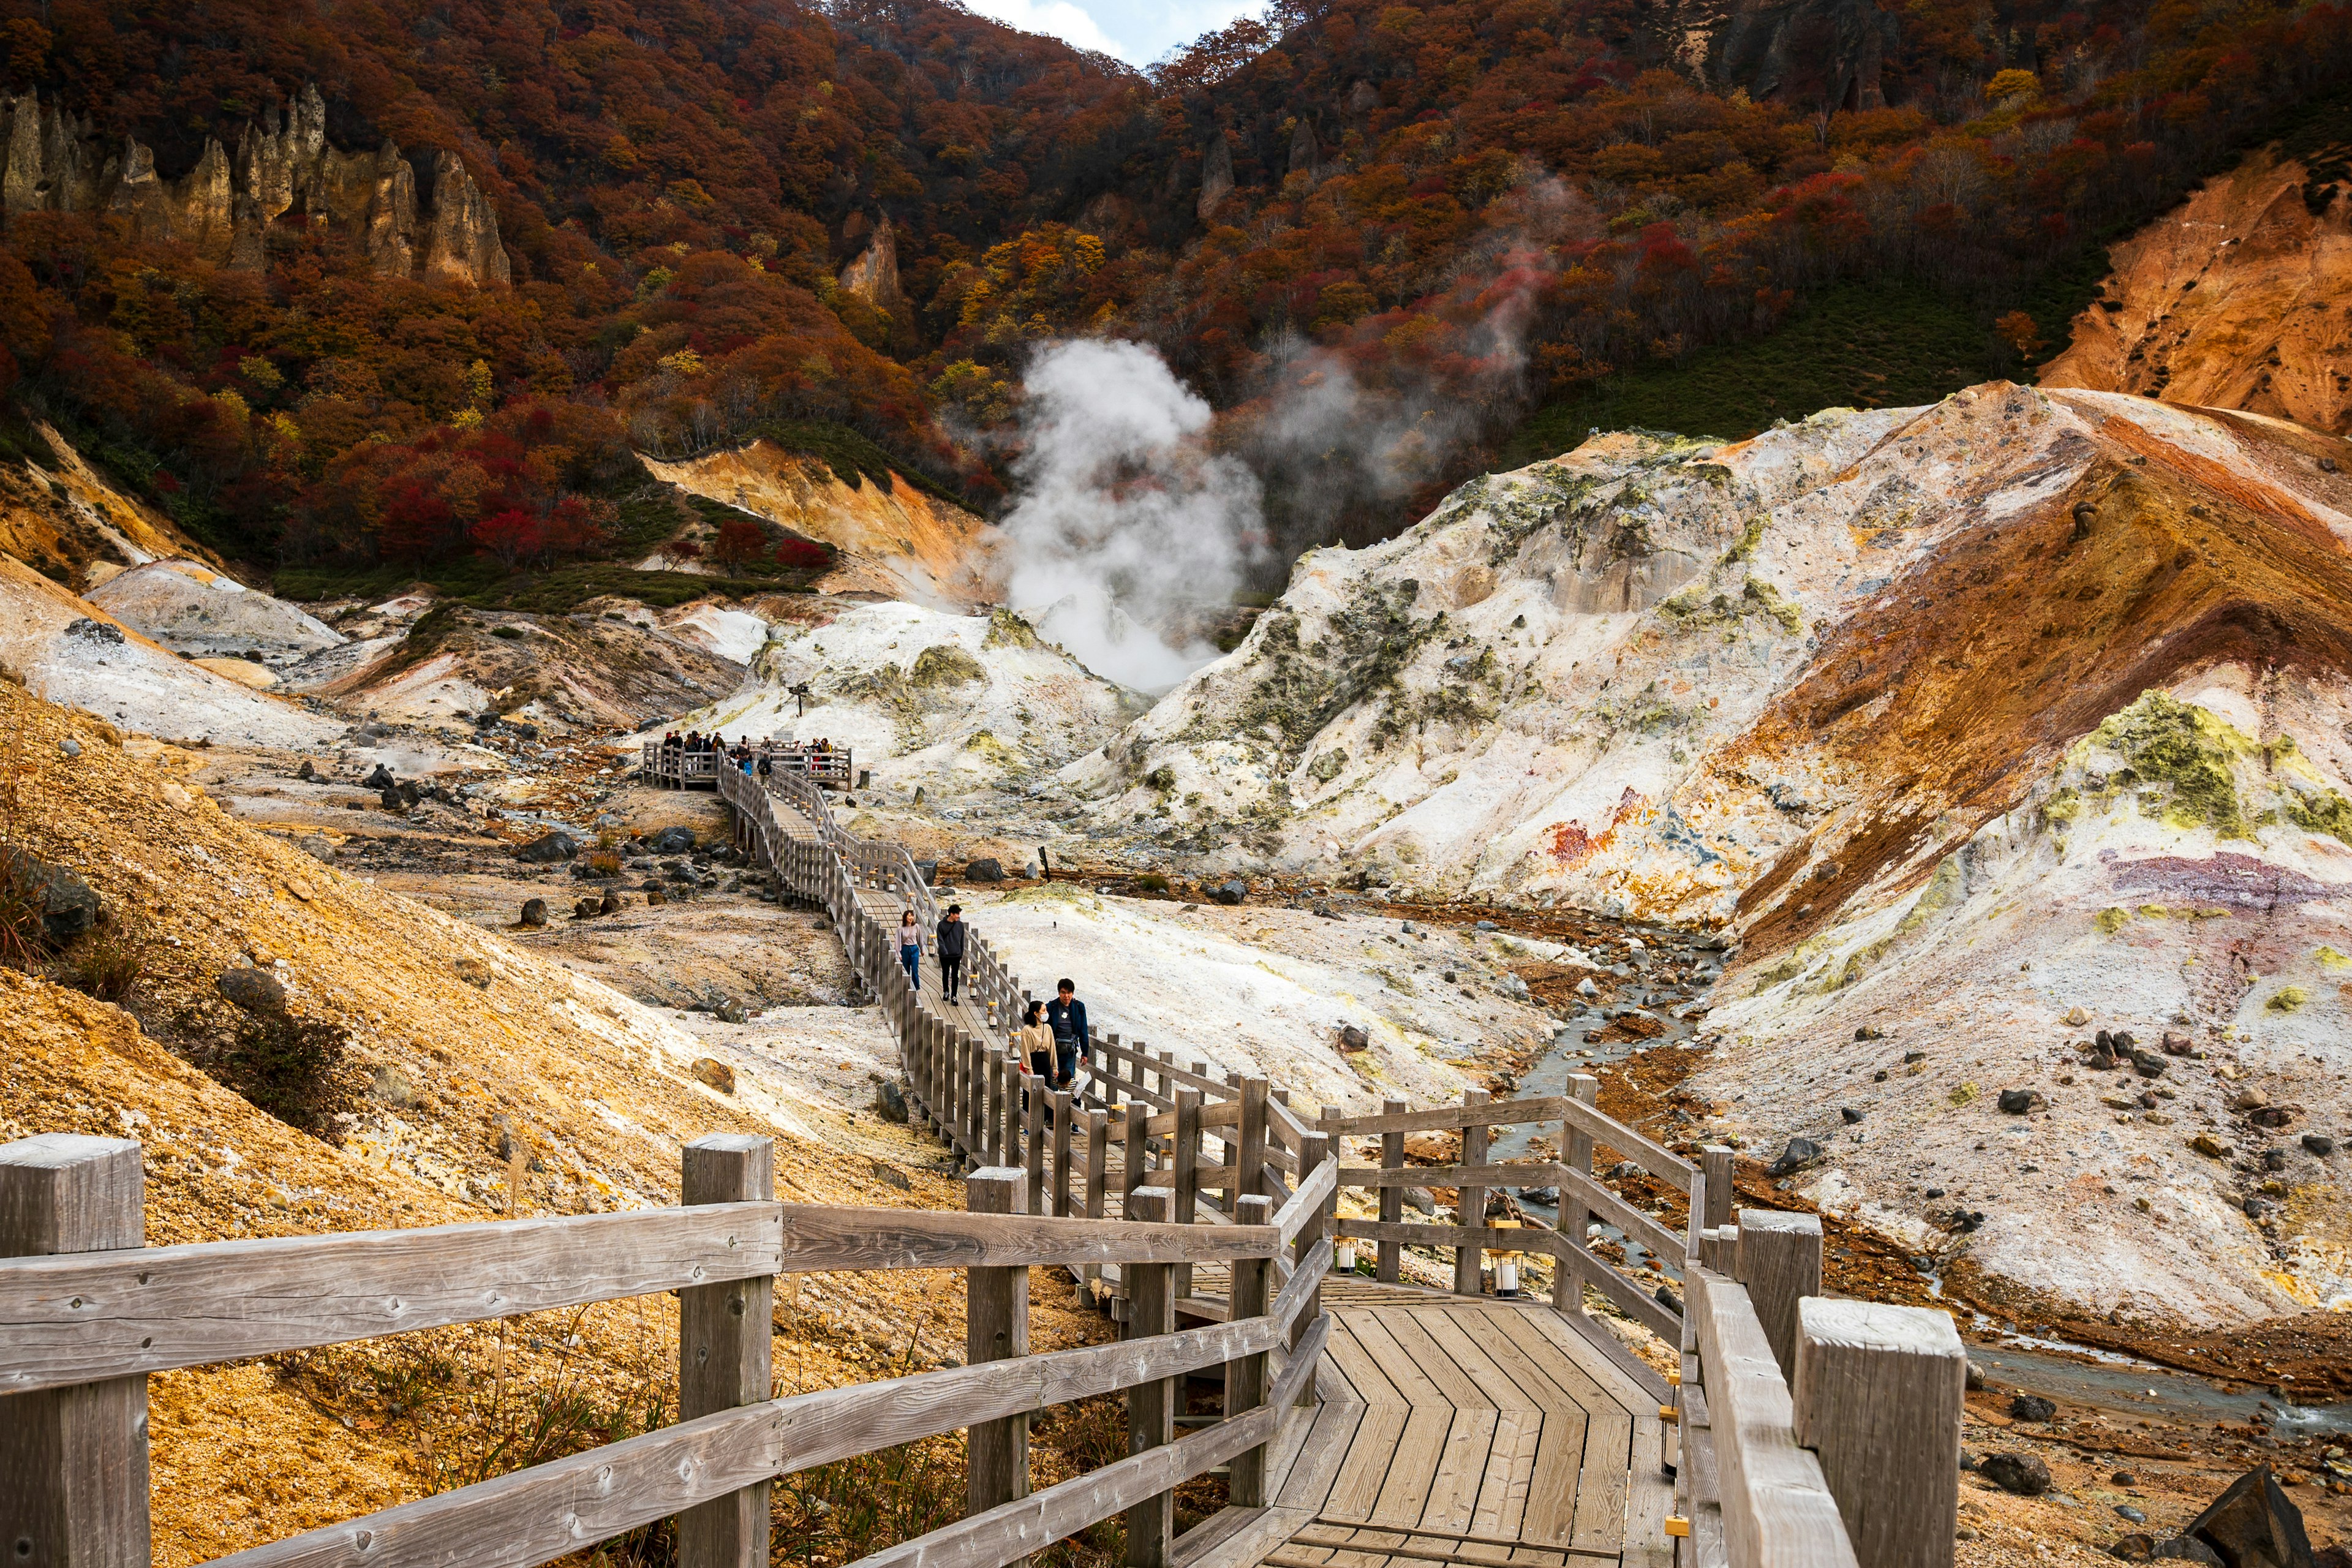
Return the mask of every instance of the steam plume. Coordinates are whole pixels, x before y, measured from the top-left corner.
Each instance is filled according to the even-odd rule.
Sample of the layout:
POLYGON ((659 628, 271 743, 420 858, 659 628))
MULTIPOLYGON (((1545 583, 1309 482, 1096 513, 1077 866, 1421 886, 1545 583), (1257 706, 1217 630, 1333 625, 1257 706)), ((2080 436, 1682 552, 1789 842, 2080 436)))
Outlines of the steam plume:
POLYGON ((1024 376, 1024 449, 1012 467, 1022 494, 1003 522, 1012 545, 1011 603, 1038 615, 1040 629, 1099 675, 1150 694, 1162 693, 1218 655, 1213 647, 1173 630, 1187 609, 1228 602, 1262 533, 1260 485, 1246 465, 1210 451, 1204 437, 1213 417, 1209 405, 1181 384, 1154 350, 1124 341, 1074 341, 1046 346, 1024 376))

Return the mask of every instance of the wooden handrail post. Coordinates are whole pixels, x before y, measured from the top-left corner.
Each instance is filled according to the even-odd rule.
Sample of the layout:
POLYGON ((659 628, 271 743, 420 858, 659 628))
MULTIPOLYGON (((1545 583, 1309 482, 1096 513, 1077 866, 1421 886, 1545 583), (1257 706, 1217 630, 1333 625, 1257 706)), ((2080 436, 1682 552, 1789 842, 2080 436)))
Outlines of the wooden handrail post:
POLYGON ((1734 1152, 1727 1146, 1709 1144, 1701 1148, 1701 1169, 1706 1184, 1702 1229, 1711 1231, 1727 1226, 1731 1221, 1734 1195, 1734 1152))
POLYGON ((1819 1295, 1822 1287, 1822 1232, 1819 1215, 1742 1208, 1738 1212, 1737 1275, 1747 1290, 1784 1378, 1793 1381, 1799 1301, 1803 1297, 1819 1295))
MULTIPOLYGON (((1262 1352, 1227 1363, 1224 1370, 1223 1419, 1233 1421, 1265 1404, 1267 1383, 1267 1355, 1262 1352)), ((1230 1322, 1264 1316, 1269 1306, 1271 1261, 1265 1258, 1238 1259, 1231 1265, 1230 1322)), ((1266 1449, 1263 1446, 1244 1451, 1229 1462, 1229 1503, 1236 1508, 1266 1506, 1266 1449)), ((1270 1222, 1273 1205, 1269 1196, 1247 1194, 1235 1201, 1234 1217, 1241 1226, 1262 1226, 1270 1222)))
POLYGON ((1074 1099, 1069 1089, 1057 1089, 1050 1101, 1053 1122, 1052 1153, 1053 1163, 1052 1213, 1057 1217, 1070 1217, 1072 1213, 1072 1173, 1070 1167, 1073 1144, 1074 1099))
MULTIPOLYGON (((1483 1248, 1476 1245, 1457 1246, 1454 1289, 1459 1295, 1483 1295, 1483 1248)), ((1457 1190, 1456 1224, 1465 1227, 1483 1228, 1485 1224, 1485 1190, 1466 1187, 1457 1190)), ((1489 1131, 1484 1123, 1462 1127, 1459 1157, 1463 1164, 1472 1166, 1485 1164, 1489 1131)), ((1486 1104, 1491 1097, 1487 1090, 1473 1089, 1464 1090, 1463 1102, 1465 1108, 1486 1104)))
POLYGON ((1798 1445, 1814 1449, 1860 1561, 1878 1568, 1949 1568, 1954 1560, 1967 1355, 1949 1314, 1940 1310, 1806 1296, 1799 1301, 1793 1427, 1798 1445))
POLYGON ((1003 1123, 1001 1136, 1003 1152, 999 1163, 1018 1166, 1025 1163, 1022 1153, 1025 1092, 1029 1079, 1022 1071, 1022 1059, 1017 1051, 1007 1049, 997 1058, 998 1068, 1003 1079, 1005 1098, 1002 1107, 1003 1123))
POLYGON ((1045 1120, 1048 1091, 1042 1078, 1033 1075, 1029 1081, 1024 1118, 1024 1152, 1026 1176, 1027 1214, 1045 1213, 1045 1173, 1044 1162, 1045 1153, 1045 1120))
MULTIPOLYGON (((1128 1301, 1127 1333, 1132 1339, 1174 1331, 1174 1265, 1130 1263, 1122 1266, 1128 1301)), ((1167 1568, 1173 1534, 1173 1492, 1163 1492, 1129 1508, 1126 1512, 1127 1568, 1167 1568)), ((1140 1453, 1173 1441, 1177 1379, 1162 1378, 1140 1382, 1128 1392, 1129 1454, 1140 1453)), ((1169 1188, 1146 1186, 1129 1193, 1126 1217, 1140 1222, 1165 1223, 1171 1219, 1175 1194, 1169 1188)))
MULTIPOLYGON (((967 1360, 971 1365, 1029 1354, 1029 1269, 1020 1267, 967 1268, 967 1360)), ((1030 1415, 1026 1413, 971 1425, 968 1432, 968 1516, 1030 1495, 1030 1415)), ((992 1165, 971 1173, 966 1179, 967 1211, 973 1214, 1025 1214, 1025 1182, 1021 1170, 992 1165)))
POLYGON ((1143 1101, 1131 1099, 1122 1109, 1121 1142, 1122 1145, 1121 1194, 1123 1207, 1138 1188, 1145 1184, 1150 1163, 1150 1153, 1147 1123, 1148 1107, 1143 1101))
MULTIPOLYGON (((1378 1244, 1376 1278, 1380 1282, 1395 1283, 1401 1279, 1402 1243, 1383 1240, 1378 1244)), ((1379 1216, 1383 1225, 1402 1223, 1403 1188, 1385 1185, 1379 1191, 1379 1216)), ((1383 1170, 1402 1170, 1404 1165, 1404 1134, 1402 1131, 1384 1133, 1381 1137, 1381 1164, 1383 1170)), ((1406 1101, 1397 1100, 1383 1100, 1383 1114, 1401 1115, 1409 1109, 1406 1101)), ((1299 1179, 1304 1180, 1306 1174, 1303 1159, 1299 1179)))
MULTIPOLYGON (((1560 1124, 1559 1142, 1561 1162, 1571 1173, 1591 1174, 1594 1141, 1575 1121, 1564 1119, 1560 1124)), ((1587 1247, 1590 1211, 1563 1186, 1559 1205, 1558 1234, 1568 1245, 1580 1250, 1587 1247)), ((1559 1311, 1582 1311, 1583 1274, 1562 1259, 1555 1263, 1553 1306, 1559 1311)), ((1596 1075, 1580 1073, 1569 1075, 1568 1088, 1570 1098, 1585 1105, 1597 1105, 1599 1080, 1596 1075)))
POLYGON ((1264 1169, 1266 1160, 1268 1080, 1262 1077, 1251 1077, 1241 1079, 1237 1136, 1228 1143, 1234 1150, 1237 1173, 1229 1212, 1237 1212, 1241 1197, 1266 1193, 1264 1169))
POLYGON ((1106 1109, 1115 1110, 1118 1102, 1120 1082, 1118 1074, 1117 1058, 1123 1045, 1122 1035, 1118 1031, 1107 1031, 1104 1037, 1110 1048, 1104 1053, 1098 1082, 1098 1094, 1106 1109))
MULTIPOLYGON (((1303 1262, 1317 1245, 1329 1234, 1336 1201, 1336 1190, 1307 1215, 1293 1242, 1294 1264, 1303 1262)), ((1299 1140, 1299 1179, 1302 1185, 1324 1162, 1336 1157, 1330 1134, 1308 1132, 1299 1140)), ((1311 1324, 1323 1312, 1319 1280, 1314 1287, 1306 1308, 1296 1321, 1288 1341, 1294 1352, 1311 1324)), ((1297 1403, 1301 1407, 1311 1407, 1319 1402, 1316 1377, 1310 1373, 1303 1380, 1297 1403)))
MULTIPOLYGON (((1086 1218, 1099 1220, 1106 1216, 1109 1111, 1091 1109, 1087 1115, 1087 1170, 1084 1199, 1086 1218)), ((1100 1265, 1090 1264, 1086 1267, 1085 1277, 1090 1286, 1101 1277, 1100 1265)))
MULTIPOLYGON (((1202 1095, 1198 1089, 1180 1088, 1175 1091, 1175 1127, 1171 1150, 1173 1223, 1188 1225, 1194 1223, 1197 1213, 1202 1095)), ((1192 1270, 1190 1264, 1176 1265, 1174 1290, 1180 1299, 1192 1293, 1192 1270)))
POLYGON ((1003 1103, 1008 1089, 1006 1059, 1002 1053, 986 1048, 986 1042, 981 1042, 983 1047, 979 1063, 986 1084, 986 1099, 982 1122, 982 1142, 984 1150, 984 1163, 991 1167, 1008 1164, 1003 1145, 1005 1128, 1003 1103))
MULTIPOLYGON (((147 1379, 143 1374, 17 1394, 0 1401, 0 1556, 18 1568, 147 1568, 151 1559, 147 1379)), ((136 1142, 51 1133, 0 1145, 0 1257, 44 1256, 143 1247, 143 1168, 141 1146, 136 1142)))
MULTIPOLYGON (((686 1288, 679 1292, 679 1410, 684 1421, 731 1408, 766 1401, 772 1395, 772 1276, 686 1288)), ((766 1568, 770 1559, 770 1481, 762 1480, 678 1515, 677 1552, 680 1568, 766 1568)), ((764 1136, 722 1133, 690 1142, 683 1150, 681 1199, 684 1205, 773 1200, 772 1142, 764 1136)))

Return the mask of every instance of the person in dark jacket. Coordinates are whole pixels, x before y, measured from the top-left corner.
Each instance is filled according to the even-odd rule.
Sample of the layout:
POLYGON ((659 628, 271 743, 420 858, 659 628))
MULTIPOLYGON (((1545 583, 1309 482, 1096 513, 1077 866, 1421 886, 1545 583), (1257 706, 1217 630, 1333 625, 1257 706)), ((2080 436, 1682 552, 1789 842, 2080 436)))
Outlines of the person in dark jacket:
POLYGON ((957 1001, 966 951, 968 928, 962 921, 960 904, 951 904, 936 928, 936 952, 940 966, 942 993, 945 999, 951 1003, 957 1001))
POLYGON ((1071 1087, 1078 1061, 1090 1060, 1091 1044, 1085 1004, 1075 997, 1075 982, 1066 978, 1058 981, 1056 998, 1045 1005, 1045 1019, 1054 1037, 1056 1070, 1053 1087, 1059 1089, 1071 1087))

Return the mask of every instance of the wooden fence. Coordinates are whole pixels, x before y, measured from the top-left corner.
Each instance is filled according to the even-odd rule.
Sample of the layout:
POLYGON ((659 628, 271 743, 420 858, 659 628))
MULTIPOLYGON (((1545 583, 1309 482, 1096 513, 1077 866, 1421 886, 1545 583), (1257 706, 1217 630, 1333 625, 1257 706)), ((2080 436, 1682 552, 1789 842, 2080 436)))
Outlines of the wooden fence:
MULTIPOLYGON (((848 789, 856 775, 851 750, 845 748, 818 749, 811 745, 770 741, 753 748, 755 766, 765 762, 771 775, 780 773, 811 779, 825 788, 848 789)), ((639 778, 647 783, 678 788, 714 787, 722 770, 740 771, 741 763, 713 751, 688 752, 653 742, 643 743, 639 778)))

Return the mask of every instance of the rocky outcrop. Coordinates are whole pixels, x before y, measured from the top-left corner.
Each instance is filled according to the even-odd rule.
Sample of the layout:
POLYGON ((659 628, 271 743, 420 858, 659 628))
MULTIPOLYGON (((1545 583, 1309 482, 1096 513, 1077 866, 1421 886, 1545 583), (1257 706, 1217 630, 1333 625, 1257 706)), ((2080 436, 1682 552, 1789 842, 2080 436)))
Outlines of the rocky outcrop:
POLYGON ((1848 110, 1885 107, 1881 79, 1884 58, 1899 42, 1896 16, 1863 0, 1685 0, 1668 9, 1662 39, 1678 63, 1704 86, 1717 92, 1743 89, 1754 97, 1848 110))
POLYGON ((839 274, 840 288, 898 320, 908 320, 908 304, 900 284, 893 227, 886 216, 879 225, 866 248, 839 274))
POLYGON ((2347 336, 2341 303, 2352 294, 2352 201, 2313 183, 2303 164, 2263 151, 2206 184, 2179 207, 2111 250, 2114 269, 2095 302, 2074 321, 2070 344, 2041 374, 2042 384, 2130 392, 2182 404, 2235 408, 2285 418, 2338 434, 2352 431, 2352 377, 2345 374, 2347 336))
POLYGON ((255 269, 264 264, 266 230, 290 212, 347 237, 380 274, 479 287, 510 282, 510 268, 489 203, 456 153, 439 149, 429 154, 429 203, 420 203, 417 167, 390 141, 373 152, 345 153, 328 144, 324 102, 312 84, 289 108, 243 129, 234 155, 211 138, 194 167, 176 180, 159 175, 151 149, 131 137, 114 151, 82 120, 31 93, 0 102, 6 118, 5 166, 0 168, 0 202, 8 212, 51 211, 104 213, 125 219, 136 238, 184 243, 216 264, 255 269))
POLYGON ((1312 179, 1319 174, 1321 160, 1319 144, 1312 123, 1300 118, 1294 131, 1288 149, 1287 172, 1291 174, 1306 174, 1312 179))
POLYGON ((1221 129, 1212 133, 1204 146, 1201 191, 1196 206, 1197 216, 1204 222, 1211 218, 1232 192, 1234 184, 1231 151, 1227 136, 1221 129))

